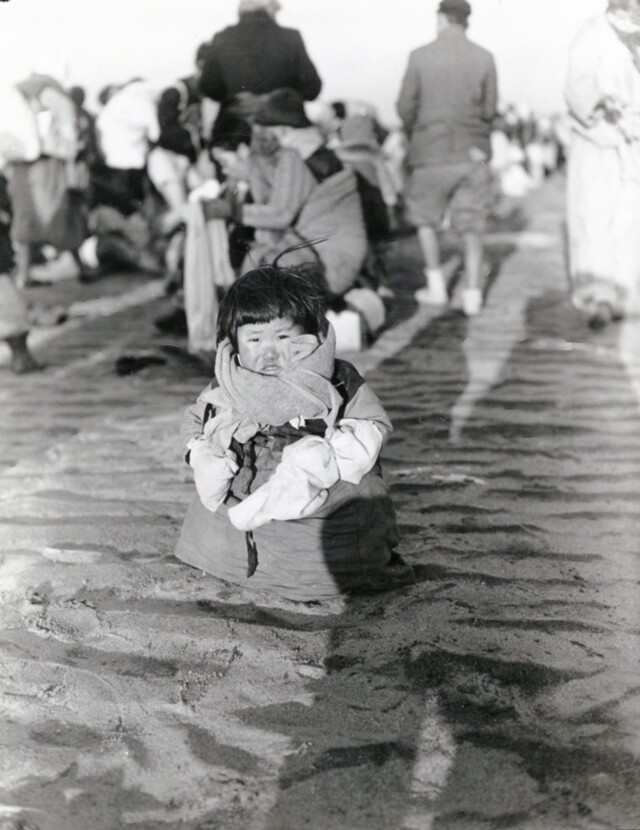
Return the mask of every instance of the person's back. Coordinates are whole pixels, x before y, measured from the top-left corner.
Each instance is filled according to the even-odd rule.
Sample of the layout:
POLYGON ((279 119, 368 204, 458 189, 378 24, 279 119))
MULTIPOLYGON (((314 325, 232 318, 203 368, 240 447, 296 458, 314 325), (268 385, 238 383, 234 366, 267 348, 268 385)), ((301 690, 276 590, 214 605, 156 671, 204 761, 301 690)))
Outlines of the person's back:
POLYGON ((101 150, 108 166, 117 169, 140 169, 144 167, 150 142, 155 142, 160 135, 160 131, 153 92, 147 83, 140 79, 135 79, 126 84, 113 95, 105 105, 98 116, 96 124, 99 136, 101 150))
POLYGON ((266 93, 281 88, 295 89, 306 100, 314 100, 321 90, 321 81, 315 68, 308 56, 300 32, 279 26, 272 15, 279 6, 256 0, 250 3, 240 2, 240 22, 225 29, 214 36, 206 59, 200 84, 201 94, 224 104, 240 92, 266 93))
POLYGON ((466 287, 463 293, 463 308, 467 315, 477 314, 482 306, 483 237, 492 190, 489 162, 491 155, 491 127, 497 112, 497 78, 494 60, 490 52, 467 40, 466 31, 472 8, 467 0, 441 0, 438 9, 438 39, 411 53, 397 103, 397 109, 409 140, 407 163, 409 174, 405 194, 408 221, 416 227, 426 266, 427 286, 418 290, 415 295, 419 303, 445 305, 449 302, 447 279, 442 266, 438 232, 442 228, 445 217, 449 216, 452 228, 463 238, 466 287))
POLYGON ((490 132, 497 105, 497 89, 495 65, 491 53, 469 40, 462 26, 451 25, 439 34, 436 40, 412 52, 398 102, 398 111, 407 130, 411 135, 408 163, 412 166, 469 160, 469 149, 476 148, 490 156, 490 132))
POLYGON ((259 104, 260 96, 278 89, 286 88, 294 90, 305 100, 313 100, 319 95, 322 83, 314 65, 308 56, 302 37, 297 30, 283 28, 276 23, 275 14, 280 7, 277 0, 239 0, 239 23, 216 34, 211 42, 200 80, 200 91, 203 97, 220 103, 221 107, 211 132, 210 143, 214 146, 223 144, 231 127, 227 116, 244 99, 241 108, 233 113, 238 129, 244 129, 259 104))

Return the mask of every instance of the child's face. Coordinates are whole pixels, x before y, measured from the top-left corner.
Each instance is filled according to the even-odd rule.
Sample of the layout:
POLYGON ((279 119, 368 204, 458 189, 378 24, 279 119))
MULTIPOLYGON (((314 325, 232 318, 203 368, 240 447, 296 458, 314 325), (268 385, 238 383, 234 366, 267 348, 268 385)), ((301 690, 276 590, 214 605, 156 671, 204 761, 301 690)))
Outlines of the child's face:
POLYGON ((240 364, 246 369, 266 375, 277 375, 290 368, 294 362, 294 357, 291 339, 305 333, 301 325, 295 324, 287 318, 276 318, 268 323, 249 323, 238 327, 236 335, 238 347, 238 356, 240 364))

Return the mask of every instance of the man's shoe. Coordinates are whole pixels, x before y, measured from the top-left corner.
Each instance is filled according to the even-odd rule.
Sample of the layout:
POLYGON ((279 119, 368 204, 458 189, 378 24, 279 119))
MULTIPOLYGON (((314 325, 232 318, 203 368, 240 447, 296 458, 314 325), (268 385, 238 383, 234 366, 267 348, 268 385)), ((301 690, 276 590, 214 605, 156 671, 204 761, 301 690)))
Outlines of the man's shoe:
POLYGON ((439 306, 446 306, 448 303, 448 296, 432 289, 428 287, 418 289, 414 294, 414 298, 419 304, 439 306))
POLYGON ((478 288, 472 288, 470 289, 465 289, 462 294, 462 305, 464 314, 469 317, 478 315, 482 307, 482 291, 478 288))

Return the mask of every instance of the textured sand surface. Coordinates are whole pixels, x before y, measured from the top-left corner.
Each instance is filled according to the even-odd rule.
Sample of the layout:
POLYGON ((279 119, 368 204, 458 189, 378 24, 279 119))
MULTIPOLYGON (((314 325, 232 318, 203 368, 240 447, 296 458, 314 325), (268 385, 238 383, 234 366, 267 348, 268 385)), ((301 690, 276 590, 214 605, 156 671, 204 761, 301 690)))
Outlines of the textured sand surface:
POLYGON ((167 364, 124 379, 113 374, 113 356, 153 337, 150 322, 161 303, 125 309, 63 332, 46 346, 47 372, 19 380, 0 368, 0 829, 22 818, 38 830, 290 830, 500 830, 610 830, 640 827, 640 499, 640 373, 637 322, 591 334, 568 304, 561 245, 562 182, 557 180, 529 199, 527 234, 495 236, 489 253, 498 268, 484 313, 469 321, 453 309, 439 315, 414 309, 411 297, 421 278, 415 239, 404 239, 393 252, 397 327, 359 361, 390 413, 396 429, 383 458, 402 526, 402 551, 419 575, 416 586, 376 597, 347 597, 331 606, 289 604, 221 584, 181 564, 171 555, 192 485, 176 439, 182 409, 207 380, 188 361, 172 356, 167 364))

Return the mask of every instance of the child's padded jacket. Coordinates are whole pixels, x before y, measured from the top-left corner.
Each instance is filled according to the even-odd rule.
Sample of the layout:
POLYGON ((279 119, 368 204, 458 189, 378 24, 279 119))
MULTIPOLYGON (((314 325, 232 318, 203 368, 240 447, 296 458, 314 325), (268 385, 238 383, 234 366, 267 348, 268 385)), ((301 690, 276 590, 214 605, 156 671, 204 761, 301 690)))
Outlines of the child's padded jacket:
MULTIPOLYGON (((259 564, 249 581, 247 577, 247 535, 236 529, 229 520, 228 511, 269 479, 281 460, 284 448, 307 435, 324 436, 326 425, 322 420, 309 420, 301 429, 288 424, 266 428, 242 445, 235 442, 233 449, 239 461, 239 468, 232 481, 225 503, 214 513, 205 508, 196 494, 187 512, 176 552, 178 558, 223 580, 300 601, 328 599, 352 588, 363 587, 383 569, 398 541, 394 508, 378 461, 357 485, 341 480, 330 488, 328 499, 318 512, 304 519, 281 521, 275 520, 252 531, 259 564)), ((343 400, 338 418, 372 420, 385 436, 391 431, 391 424, 379 401, 353 366, 346 361, 336 360, 332 382, 343 400)), ((182 432, 183 447, 201 434, 206 421, 214 412, 200 399, 185 415, 182 432)))

